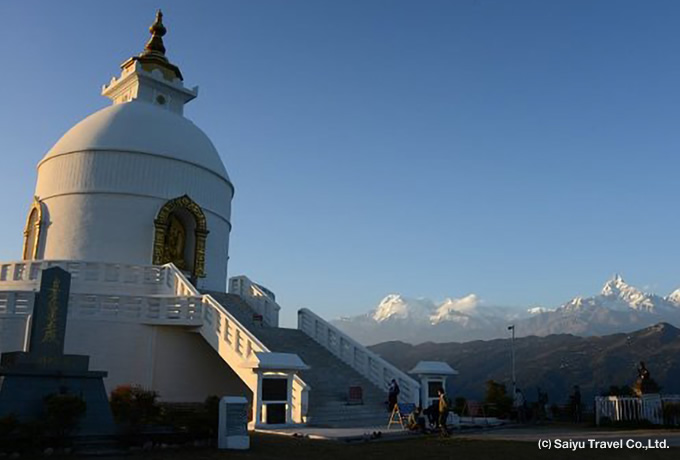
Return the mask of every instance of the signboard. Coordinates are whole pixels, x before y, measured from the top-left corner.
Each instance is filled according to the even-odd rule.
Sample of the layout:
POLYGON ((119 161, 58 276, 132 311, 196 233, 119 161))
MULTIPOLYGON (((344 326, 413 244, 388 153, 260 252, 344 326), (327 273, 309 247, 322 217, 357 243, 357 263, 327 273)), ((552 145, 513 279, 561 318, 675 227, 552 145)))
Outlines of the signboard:
POLYGON ((244 397, 224 397, 220 400, 219 409, 218 444, 219 449, 249 449, 249 438, 247 429, 248 419, 248 400, 244 397))

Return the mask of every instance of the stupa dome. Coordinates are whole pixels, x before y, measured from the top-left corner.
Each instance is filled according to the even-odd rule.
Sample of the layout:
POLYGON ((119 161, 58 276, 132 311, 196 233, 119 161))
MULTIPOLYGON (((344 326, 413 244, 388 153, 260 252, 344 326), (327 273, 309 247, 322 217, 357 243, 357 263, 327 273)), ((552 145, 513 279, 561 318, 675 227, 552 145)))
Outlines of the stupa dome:
POLYGON ((79 152, 87 152, 93 154, 100 152, 125 152, 146 154, 177 160, 198 166, 216 174, 229 182, 229 177, 216 149, 205 133, 192 122, 182 115, 141 100, 133 100, 129 102, 109 106, 87 117, 69 130, 49 151, 40 163, 38 167, 53 158, 79 152))

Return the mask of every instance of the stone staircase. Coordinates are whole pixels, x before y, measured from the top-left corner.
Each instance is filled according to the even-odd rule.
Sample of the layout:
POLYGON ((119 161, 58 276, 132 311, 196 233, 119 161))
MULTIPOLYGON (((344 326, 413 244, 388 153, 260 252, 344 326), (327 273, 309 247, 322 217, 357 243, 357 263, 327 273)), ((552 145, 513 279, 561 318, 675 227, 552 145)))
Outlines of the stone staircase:
POLYGON ((296 329, 276 328, 264 328, 255 332, 260 340, 273 352, 296 353, 311 368, 300 373, 300 377, 310 386, 308 417, 310 426, 346 427, 370 427, 386 425, 389 418, 385 403, 387 397, 386 393, 301 331, 296 329), (364 405, 347 405, 349 386, 360 386, 363 391, 364 405))
POLYGON ((252 317, 257 313, 238 295, 215 291, 202 290, 201 293, 210 295, 231 313, 242 325, 250 330, 257 335, 256 331, 259 329, 267 326, 260 322, 256 323, 252 317))
POLYGON ((374 427, 386 425, 389 418, 385 403, 387 398, 386 390, 380 389, 303 332, 295 329, 269 327, 253 321, 254 310, 238 295, 211 291, 203 291, 209 294, 230 312, 243 326, 247 328, 272 352, 295 353, 309 366, 309 370, 301 372, 300 377, 312 387, 309 394, 308 425, 313 426, 338 427, 374 427), (347 405, 349 386, 358 386, 362 387, 364 404, 347 405))

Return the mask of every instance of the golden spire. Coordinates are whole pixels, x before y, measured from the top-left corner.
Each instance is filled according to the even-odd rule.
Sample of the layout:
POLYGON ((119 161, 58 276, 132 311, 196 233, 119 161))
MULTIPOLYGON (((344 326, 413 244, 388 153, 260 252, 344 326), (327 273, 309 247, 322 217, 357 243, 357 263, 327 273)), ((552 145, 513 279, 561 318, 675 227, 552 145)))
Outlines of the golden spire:
POLYGON ((167 31, 162 22, 163 14, 161 10, 159 9, 156 14, 156 19, 149 29, 152 36, 146 44, 145 49, 142 55, 156 54, 165 57, 165 49, 162 38, 166 33, 167 31))
POLYGON ((184 80, 178 67, 169 62, 165 54, 166 50, 162 38, 168 31, 163 24, 163 12, 159 9, 156 14, 155 22, 150 26, 149 30, 151 37, 146 44, 143 52, 136 56, 125 62, 122 67, 125 68, 133 62, 137 61, 144 65, 147 70, 155 67, 170 73, 171 78, 178 78, 184 80))

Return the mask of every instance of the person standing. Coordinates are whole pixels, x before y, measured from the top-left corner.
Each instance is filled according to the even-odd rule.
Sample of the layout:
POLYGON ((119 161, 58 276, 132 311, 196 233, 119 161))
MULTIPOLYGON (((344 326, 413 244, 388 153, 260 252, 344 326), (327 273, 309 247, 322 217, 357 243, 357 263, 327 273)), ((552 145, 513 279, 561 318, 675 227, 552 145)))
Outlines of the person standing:
POLYGON ((575 423, 581 423, 581 415, 582 411, 581 402, 581 397, 580 388, 577 384, 574 387, 574 392, 572 396, 572 408, 574 420, 575 423))
POLYGON ((537 391, 538 395, 538 422, 543 422, 547 419, 549 411, 548 400, 548 396, 547 392, 543 392, 539 387, 537 391))
POLYGON ((514 396, 513 405, 517 415, 517 419, 518 423, 525 423, 525 401, 524 396, 522 392, 519 388, 516 388, 514 396))
POLYGON ((427 418, 428 424, 429 422, 429 427, 433 429, 438 427, 438 417, 439 413, 438 406, 438 402, 433 401, 430 406, 423 410, 424 414, 427 418))
POLYGON ((392 379, 388 388, 388 411, 391 412, 394 410, 394 406, 398 403, 398 398, 400 391, 400 389, 395 379, 392 379))
POLYGON ((448 415, 450 410, 450 402, 443 388, 438 389, 439 403, 438 407, 439 411, 439 420, 438 420, 441 432, 441 435, 445 436, 449 435, 447 424, 448 415))

